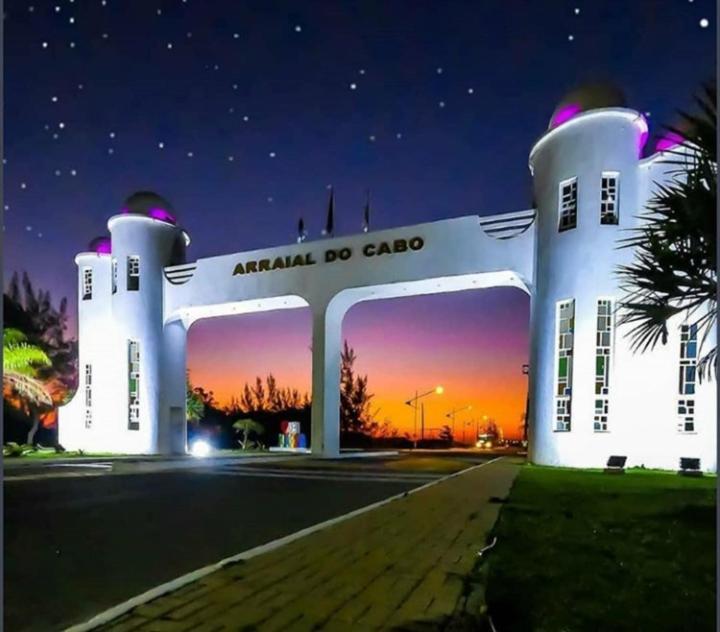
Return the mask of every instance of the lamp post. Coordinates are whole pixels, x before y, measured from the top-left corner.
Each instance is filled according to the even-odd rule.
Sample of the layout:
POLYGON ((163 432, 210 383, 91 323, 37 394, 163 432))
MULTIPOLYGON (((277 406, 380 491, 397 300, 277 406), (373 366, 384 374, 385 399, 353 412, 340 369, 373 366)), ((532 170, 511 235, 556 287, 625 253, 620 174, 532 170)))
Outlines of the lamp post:
POLYGON ((414 412, 414 431, 413 436, 414 444, 414 448, 417 448, 417 419, 418 401, 423 398, 429 395, 434 394, 440 395, 444 392, 444 388, 440 384, 431 390, 418 395, 417 389, 414 397, 405 402, 405 404, 413 408, 414 412))
POLYGON ((468 405, 457 409, 453 409, 445 415, 446 418, 450 418, 452 421, 452 433, 454 438, 455 432, 455 420, 456 414, 463 411, 472 409, 472 405, 468 405))

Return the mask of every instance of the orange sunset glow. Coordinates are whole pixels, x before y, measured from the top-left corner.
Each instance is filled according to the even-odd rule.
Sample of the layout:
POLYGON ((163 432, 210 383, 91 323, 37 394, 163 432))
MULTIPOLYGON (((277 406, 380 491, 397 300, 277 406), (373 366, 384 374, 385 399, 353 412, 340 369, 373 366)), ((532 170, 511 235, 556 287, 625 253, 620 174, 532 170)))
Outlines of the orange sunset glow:
MULTIPOLYGON (((413 409, 405 404, 418 391, 423 394, 441 384, 445 392, 424 397, 426 437, 433 435, 443 424, 453 425, 445 415, 453 409, 472 407, 456 414, 455 438, 462 441, 464 428, 469 442, 477 422, 481 427, 484 417, 494 419, 508 438, 520 437, 521 417, 526 405, 527 377, 521 372, 528 356, 529 297, 519 290, 511 288, 491 289, 361 303, 350 309, 343 322, 343 336, 357 353, 356 372, 368 376, 369 391, 374 394, 371 407, 376 422, 388 421, 402 434, 414 435, 413 409)), ((280 385, 309 392, 311 384, 311 317, 308 309, 297 309, 204 320, 195 323, 190 330, 188 345, 188 366, 193 384, 212 391, 220 405, 226 405, 233 395, 239 395, 244 384, 272 372, 280 385)))

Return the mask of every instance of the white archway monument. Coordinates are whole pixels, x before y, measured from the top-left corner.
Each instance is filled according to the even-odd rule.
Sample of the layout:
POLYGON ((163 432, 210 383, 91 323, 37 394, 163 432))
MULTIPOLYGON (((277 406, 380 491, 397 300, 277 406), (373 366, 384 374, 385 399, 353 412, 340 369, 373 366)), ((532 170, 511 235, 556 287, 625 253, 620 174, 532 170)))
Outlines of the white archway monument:
POLYGON ((493 215, 474 215, 347 236, 185 261, 186 232, 179 228, 167 202, 153 193, 131 195, 122 212, 108 220, 109 238, 94 241, 90 251, 77 254, 80 389, 73 399, 59 411, 59 442, 69 449, 134 453, 180 453, 186 451, 186 332, 195 320, 217 316, 309 306, 312 313, 312 453, 330 458, 339 454, 339 421, 341 325, 348 308, 361 301, 501 286, 517 287, 530 294, 529 457, 535 463, 580 467, 603 467, 611 455, 627 456, 627 465, 676 469, 683 458, 698 459, 702 470, 715 471, 716 404, 714 380, 697 381, 697 334, 681 315, 669 322, 668 343, 644 354, 632 352, 627 325, 618 325, 616 315, 623 294, 615 271, 633 260, 633 251, 618 248, 618 242, 644 221, 639 214, 660 184, 670 181, 674 167, 663 160, 670 146, 658 144, 655 154, 642 158, 649 127, 641 113, 622 107, 583 107, 559 107, 548 128, 529 153, 536 209, 493 215))
MULTIPOLYGON (((472 216, 288 246, 201 259, 194 263, 166 268, 164 328, 173 328, 180 322, 186 332, 195 320, 217 316, 310 306, 312 318, 312 453, 335 457, 339 452, 339 436, 341 325, 346 312, 355 304, 363 301, 501 286, 518 287, 529 293, 533 262, 533 232, 527 230, 535 216, 532 210, 497 217, 483 217, 483 224, 494 221, 521 234, 511 240, 500 240, 486 232, 477 216, 472 216)), ((184 366, 185 340, 179 333, 168 338, 166 367, 184 366)), ((173 402, 169 401, 164 408, 169 410, 173 402)))

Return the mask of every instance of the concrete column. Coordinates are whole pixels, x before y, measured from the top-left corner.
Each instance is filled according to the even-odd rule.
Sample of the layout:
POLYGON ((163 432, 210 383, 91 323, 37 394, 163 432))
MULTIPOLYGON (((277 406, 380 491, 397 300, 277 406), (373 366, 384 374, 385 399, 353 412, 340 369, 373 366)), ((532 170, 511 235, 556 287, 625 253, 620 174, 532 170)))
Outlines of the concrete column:
POLYGON ((185 454, 187 446, 186 404, 186 357, 187 329, 182 321, 177 320, 169 323, 163 327, 162 390, 160 401, 160 407, 158 441, 158 451, 162 454, 185 454))
POLYGON ((312 370, 312 407, 311 416, 312 430, 311 449, 313 455, 331 458, 339 456, 339 421, 340 398, 341 336, 342 318, 345 310, 330 306, 313 309, 312 370))

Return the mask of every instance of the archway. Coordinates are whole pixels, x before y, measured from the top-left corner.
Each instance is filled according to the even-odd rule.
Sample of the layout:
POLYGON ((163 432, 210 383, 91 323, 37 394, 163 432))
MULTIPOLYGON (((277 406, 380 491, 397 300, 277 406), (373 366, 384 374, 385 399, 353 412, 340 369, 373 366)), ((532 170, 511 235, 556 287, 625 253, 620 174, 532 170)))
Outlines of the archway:
MULTIPOLYGON (((373 395, 365 412, 370 415, 360 423, 346 421, 341 437, 341 448, 376 446, 395 447, 428 447, 454 444, 471 445, 478 430, 492 421, 496 422, 502 436, 520 439, 527 400, 527 378, 522 368, 529 360, 529 296, 513 287, 493 287, 485 289, 365 301, 350 308, 343 319, 343 339, 353 351, 355 380, 367 375, 366 393, 373 395), (455 441, 437 439, 449 429, 455 441), (440 397, 432 392, 437 385, 443 386, 440 397), (418 393, 429 396, 411 402, 418 393)), ((358 389, 351 387, 353 397, 358 397, 358 389)))

